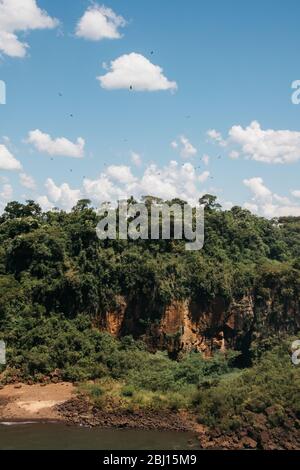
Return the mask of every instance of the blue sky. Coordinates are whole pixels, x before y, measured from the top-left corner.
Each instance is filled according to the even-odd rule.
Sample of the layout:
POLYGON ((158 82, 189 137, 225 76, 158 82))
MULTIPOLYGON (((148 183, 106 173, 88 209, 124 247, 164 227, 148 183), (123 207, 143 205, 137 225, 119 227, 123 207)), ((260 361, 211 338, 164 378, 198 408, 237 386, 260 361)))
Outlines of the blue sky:
POLYGON ((0 106, 0 210, 10 199, 36 198, 46 209, 56 205, 68 210, 78 197, 90 197, 95 205, 105 200, 132 193, 136 196, 146 193, 168 198, 176 195, 189 200, 197 199, 204 191, 217 194, 225 207, 238 204, 268 217, 289 214, 300 215, 300 107, 291 102, 292 82, 300 78, 299 55, 300 34, 299 23, 300 5, 297 0, 280 1, 196 0, 111 0, 103 4, 84 0, 1 0, 0 5, 0 80, 6 81, 7 103, 0 106), (20 2, 28 5, 26 20, 14 18, 20 2), (85 141, 82 149, 78 144, 78 137, 85 141), (104 83, 96 78, 108 76, 104 83))

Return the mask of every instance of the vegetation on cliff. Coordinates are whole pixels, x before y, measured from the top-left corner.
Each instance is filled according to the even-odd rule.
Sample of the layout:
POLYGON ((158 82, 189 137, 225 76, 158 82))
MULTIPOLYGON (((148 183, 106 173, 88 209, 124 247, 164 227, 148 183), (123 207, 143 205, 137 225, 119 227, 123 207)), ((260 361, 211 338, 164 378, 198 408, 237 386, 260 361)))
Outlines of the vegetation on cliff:
MULTIPOLYGON (((249 211, 236 207, 223 212, 213 196, 207 195, 200 200, 206 206, 204 250, 185 252, 184 241, 178 240, 140 241, 135 242, 116 240, 98 241, 95 228, 99 218, 87 199, 79 202, 70 213, 55 210, 43 213, 36 202, 29 201, 25 204, 14 202, 9 203, 0 219, 0 335, 7 343, 8 368, 15 368, 19 375, 35 377, 59 369, 65 379, 95 378, 101 376, 107 364, 102 359, 104 346, 119 349, 123 346, 107 345, 108 339, 96 328, 105 312, 116 307, 116 296, 123 295, 134 306, 139 306, 139 317, 129 333, 137 339, 141 337, 149 325, 159 322, 164 307, 174 299, 193 299, 205 306, 217 298, 222 298, 225 306, 251 293, 255 300, 255 312, 254 325, 249 326, 247 349, 251 347, 251 342, 268 334, 282 332, 294 334, 300 329, 299 293, 300 289, 300 218, 269 220, 252 215, 249 211), (271 301, 272 308, 266 317, 266 307, 271 301)), ((144 201, 151 203, 150 197, 144 201)))
POLYGON ((273 406, 269 419, 279 423, 287 407, 299 417, 300 410, 296 396, 300 386, 299 369, 291 364, 289 356, 289 342, 282 341, 274 350, 274 338, 297 334, 300 329, 300 218, 266 220, 238 207, 222 212, 214 197, 207 195, 200 201, 206 205, 205 245, 203 251, 185 252, 183 240, 142 241, 98 240, 95 230, 98 218, 88 201, 80 201, 69 214, 58 210, 43 213, 36 203, 29 201, 24 205, 16 202, 9 203, 0 219, 0 338, 5 340, 7 347, 7 365, 2 367, 1 382, 8 382, 17 380, 40 381, 61 379, 82 382, 94 380, 94 384, 81 385, 81 391, 88 394, 95 403, 130 408, 196 408, 200 422, 225 429, 232 429, 251 419, 251 413, 259 413, 273 406), (142 338, 149 325, 158 325, 164 308, 173 300, 195 300, 204 307, 220 297, 225 307, 250 295, 254 300, 254 316, 245 331, 240 332, 242 341, 236 343, 236 352, 217 353, 205 360, 200 353, 179 354, 176 361, 171 360, 166 352, 149 353, 142 338), (129 305, 138 306, 138 316, 130 332, 124 331, 119 340, 98 328, 106 312, 115 309, 117 296, 126 298, 129 305), (252 368, 238 369, 240 354, 252 361, 252 368))

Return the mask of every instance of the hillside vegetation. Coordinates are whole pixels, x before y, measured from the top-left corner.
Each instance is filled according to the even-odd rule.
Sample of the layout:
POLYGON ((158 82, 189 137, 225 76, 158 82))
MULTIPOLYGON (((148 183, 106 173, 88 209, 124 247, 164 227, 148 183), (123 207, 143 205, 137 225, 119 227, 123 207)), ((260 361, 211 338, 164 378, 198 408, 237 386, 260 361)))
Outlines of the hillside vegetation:
MULTIPOLYGON (((0 338, 5 340, 7 347, 7 365, 2 367, 2 383, 19 380, 40 381, 55 379, 84 382, 92 379, 96 384, 80 386, 98 403, 117 403, 121 407, 195 408, 205 423, 211 426, 217 424, 225 429, 238 426, 243 417, 276 404, 274 423, 280 421, 287 406, 299 415, 299 405, 295 397, 300 385, 299 369, 291 364, 289 346, 292 342, 281 338, 294 335, 300 330, 300 218, 286 218, 278 220, 266 220, 238 207, 223 212, 213 196, 207 195, 200 201, 205 204, 205 245, 202 251, 186 252, 184 240, 141 241, 98 240, 95 229, 99 217, 86 199, 80 201, 70 213, 55 210, 44 213, 34 201, 9 203, 0 219, 0 338), (116 305, 116 297, 121 295, 128 299, 143 299, 139 329, 159 321, 161 307, 175 300, 192 299, 204 305, 220 297, 228 304, 234 299, 240 299, 250 294, 254 296, 257 308, 255 322, 246 352, 251 368, 238 370, 240 350, 216 354, 207 360, 198 353, 183 354, 173 362, 165 352, 149 353, 146 344, 130 335, 116 340, 97 327, 101 316, 116 305), (272 311, 266 323, 264 307, 272 298, 272 311)), ((148 203, 152 202, 150 197, 143 199, 148 203)))

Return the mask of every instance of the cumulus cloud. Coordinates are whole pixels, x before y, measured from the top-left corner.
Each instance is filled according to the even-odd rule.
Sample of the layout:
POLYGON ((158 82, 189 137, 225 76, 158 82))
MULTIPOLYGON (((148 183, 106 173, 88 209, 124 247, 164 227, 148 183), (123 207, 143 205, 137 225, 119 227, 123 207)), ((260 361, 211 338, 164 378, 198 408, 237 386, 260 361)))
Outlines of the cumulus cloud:
POLYGON ((248 127, 244 128, 241 126, 233 126, 229 132, 230 140, 240 146, 243 154, 255 160, 268 163, 289 163, 294 162, 300 159, 300 132, 285 130, 272 130, 274 129, 263 130, 257 121, 253 121, 248 127))
POLYGON ((207 131, 207 133, 208 137, 213 141, 214 141, 220 145, 220 146, 224 147, 227 145, 226 140, 223 139, 222 134, 214 129, 211 129, 207 131))
POLYGON ((3 170, 10 170, 12 171, 17 170, 21 170, 22 166, 20 162, 15 158, 7 148, 4 144, 0 144, 0 169, 3 170))
POLYGON ((83 191, 84 195, 93 201, 96 205, 105 202, 113 202, 123 198, 127 196, 122 189, 115 183, 105 174, 100 174, 100 176, 94 180, 88 178, 84 179, 83 186, 83 191))
POLYGON ((188 163, 182 165, 175 161, 171 161, 166 165, 160 168, 155 164, 148 165, 140 178, 137 177, 132 173, 131 168, 123 165, 113 165, 109 167, 97 177, 93 179, 89 178, 85 178, 81 188, 73 189, 66 183, 59 185, 54 182, 51 178, 48 178, 45 185, 47 194, 39 196, 38 201, 44 210, 48 210, 52 207, 56 206, 66 210, 70 210, 80 198, 89 198, 96 207, 105 202, 114 202, 132 196, 137 199, 145 195, 150 195, 167 200, 175 198, 180 198, 191 204, 196 204, 201 196, 208 191, 202 185, 208 176, 206 173, 199 176, 195 170, 194 166, 188 163))
POLYGON ((229 154, 231 158, 235 159, 241 155, 249 159, 261 162, 273 164, 283 164, 292 163, 300 160, 300 132, 296 131, 286 130, 263 129, 258 121, 253 121, 250 125, 244 128, 240 125, 233 126, 229 131, 227 140, 224 140, 220 133, 214 130, 208 132, 210 137, 222 146, 231 146, 235 147, 229 154))
POLYGON ((253 203, 245 202, 247 203, 244 203, 243 207, 251 212, 256 213, 257 213, 259 209, 258 210, 258 205, 253 203))
POLYGON ((272 196, 272 192, 265 186, 262 178, 260 177, 255 177, 253 178, 244 180, 244 184, 248 187, 253 194, 255 199, 260 200, 269 200, 272 196))
POLYGON ((162 68, 151 63, 147 58, 140 54, 132 52, 132 53, 123 55, 110 63, 109 71, 104 75, 97 77, 102 88, 110 90, 117 89, 131 89, 134 91, 149 91, 172 90, 177 90, 177 85, 175 81, 170 81, 164 76, 162 68))
POLYGON ((38 7, 36 0, 0 0, 0 51, 9 56, 21 58, 25 57, 28 46, 29 47, 27 43, 20 40, 17 35, 18 32, 25 32, 38 29, 52 29, 58 25, 58 21, 54 18, 50 17, 47 12, 38 7))
POLYGON ((194 156, 197 154, 197 150, 191 143, 188 138, 187 138, 183 135, 179 137, 179 142, 175 141, 172 142, 171 145, 174 149, 179 149, 181 157, 184 158, 189 158, 194 156))
POLYGON ((20 173, 19 176, 20 184, 24 187, 31 190, 35 190, 36 189, 36 185, 35 181, 32 176, 28 175, 24 173, 20 173))
POLYGON ((132 174, 130 167, 123 165, 112 165, 107 168, 107 173, 112 179, 124 184, 128 184, 133 183, 136 179, 132 174))
POLYGON ((138 199, 144 195, 151 195, 165 199, 181 198, 191 203, 197 202, 203 191, 203 188, 199 187, 200 180, 193 166, 189 162, 182 165, 175 161, 171 161, 169 164, 161 168, 155 164, 151 164, 147 166, 141 178, 136 177, 122 165, 113 167, 113 172, 109 170, 101 174, 96 180, 85 179, 83 185, 83 193, 88 197, 97 203, 105 201, 114 201, 120 198, 133 196, 138 199))
POLYGON ((127 23, 123 17, 118 15, 111 9, 104 6, 100 6, 96 4, 88 8, 78 23, 76 29, 76 36, 93 41, 97 41, 105 39, 118 39, 122 37, 121 33, 119 32, 119 28, 124 27, 127 23))
POLYGON ((45 194, 44 196, 40 196, 37 198, 37 202, 41 207, 44 212, 45 212, 49 211, 55 207, 55 204, 49 201, 48 197, 45 194))
POLYGON ((77 158, 82 158, 84 155, 84 148, 85 142, 83 138, 79 137, 75 144, 66 138, 62 137, 54 139, 48 134, 44 133, 37 129, 29 132, 27 142, 33 144, 38 151, 54 156, 63 156, 77 158))
POLYGON ((255 178, 245 179, 244 183, 250 190, 252 194, 252 201, 244 203, 244 207, 249 210, 265 217, 269 218, 285 216, 300 216, 300 205, 296 203, 291 202, 289 198, 285 196, 281 196, 271 191, 264 183, 263 179, 260 177, 253 177, 255 178))
MULTIPOLYGON (((72 208, 77 202, 81 196, 81 191, 78 189, 71 189, 68 183, 64 183, 60 185, 61 186, 56 185, 54 181, 49 177, 46 181, 45 185, 47 192, 47 199, 49 203, 68 211, 72 209, 72 208)), ((47 201, 44 197, 44 205, 47 201)), ((42 200, 39 198, 40 202, 42 200)))

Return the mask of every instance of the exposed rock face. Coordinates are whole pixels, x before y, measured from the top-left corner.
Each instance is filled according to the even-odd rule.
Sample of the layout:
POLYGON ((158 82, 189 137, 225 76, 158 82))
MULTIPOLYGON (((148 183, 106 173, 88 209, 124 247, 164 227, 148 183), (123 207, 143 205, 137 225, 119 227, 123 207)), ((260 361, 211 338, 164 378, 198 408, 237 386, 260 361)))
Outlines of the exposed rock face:
POLYGON ((262 331, 269 332, 270 328, 274 331, 283 331, 294 332, 300 328, 300 305, 294 302, 291 309, 284 305, 279 305, 277 300, 270 298, 259 302, 252 293, 228 304, 219 296, 206 305, 193 301, 173 301, 169 306, 157 308, 156 320, 144 321, 147 303, 132 301, 128 301, 122 297, 118 297, 117 301, 118 307, 113 311, 107 312, 101 320, 101 328, 116 337, 130 334, 137 339, 143 339, 152 351, 161 350, 167 350, 171 356, 176 357, 180 351, 199 351, 208 356, 215 350, 225 351, 227 348, 247 351, 250 345, 253 334, 260 335, 262 331))
POLYGON ((254 317, 252 298, 245 298, 239 303, 234 303, 226 308, 224 301, 220 298, 215 300, 208 308, 204 308, 198 303, 186 301, 176 301, 167 307, 159 324, 155 326, 152 325, 147 333, 147 342, 157 349, 166 349, 171 353, 177 354, 180 351, 198 351, 203 353, 209 355, 215 350, 225 351, 228 347, 233 348, 237 346, 239 339, 244 337, 245 333, 249 331, 254 317))
POLYGON ((117 305, 116 309, 112 311, 106 312, 104 318, 101 318, 101 328, 111 334, 112 336, 117 337, 121 336, 121 333, 127 306, 126 299, 120 296, 116 300, 117 305))

